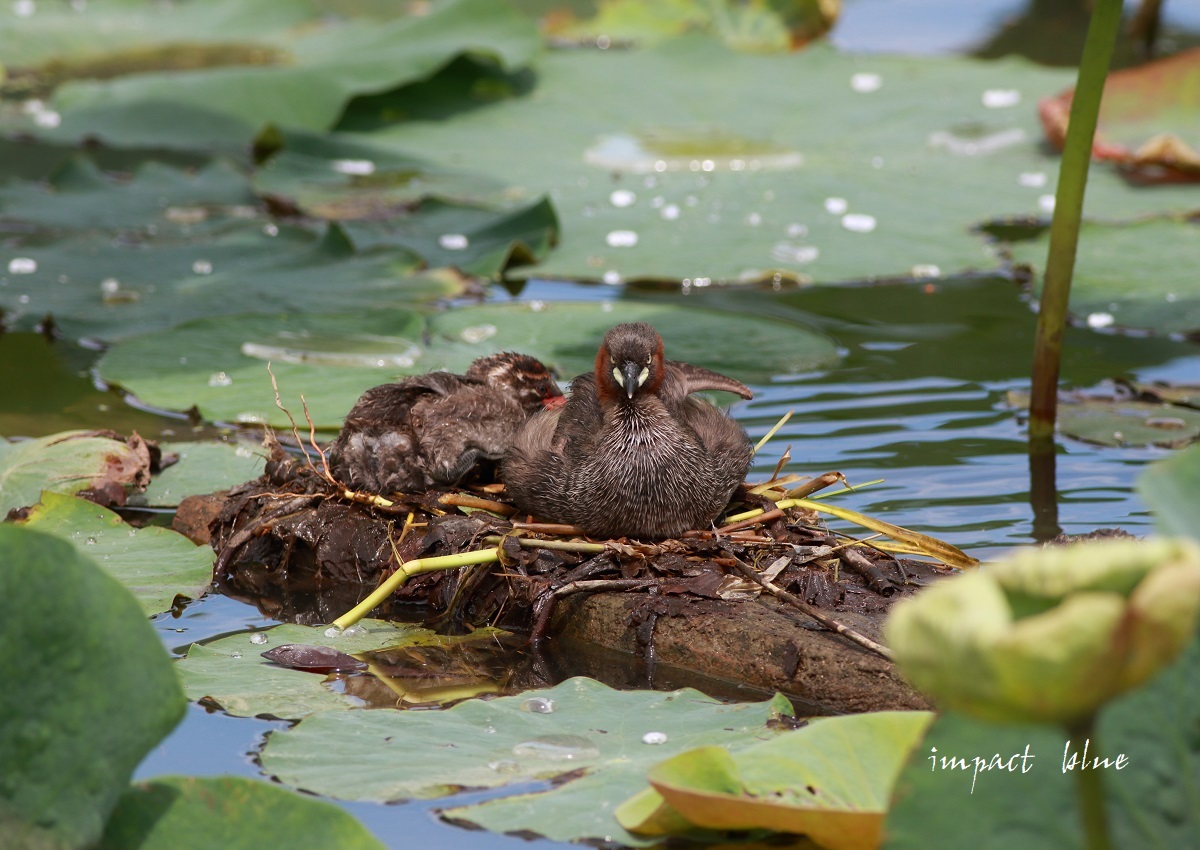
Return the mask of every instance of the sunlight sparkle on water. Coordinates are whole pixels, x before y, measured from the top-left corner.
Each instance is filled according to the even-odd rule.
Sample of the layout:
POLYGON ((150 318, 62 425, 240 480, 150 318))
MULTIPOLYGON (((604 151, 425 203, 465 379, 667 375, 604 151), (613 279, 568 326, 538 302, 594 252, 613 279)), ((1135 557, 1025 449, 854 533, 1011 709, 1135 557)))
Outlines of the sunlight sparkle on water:
POLYGON ((659 745, 667 742, 668 737, 665 733, 657 731, 652 731, 644 734, 641 739, 643 743, 651 745, 659 745))
POLYGON ((1022 186, 1034 188, 1040 188, 1045 186, 1047 182, 1047 175, 1043 172, 1024 172, 1018 175, 1018 184, 1022 186))
POLYGON ((611 247, 632 247, 637 245, 639 236, 635 231, 627 230, 615 230, 610 232, 606 236, 606 242, 611 247))
POLYGON ((843 215, 848 209, 848 203, 845 198, 837 197, 830 197, 825 199, 824 203, 824 207, 827 212, 833 215, 843 215))
POLYGON ((1086 321, 1088 326, 1095 329, 1100 329, 1109 327, 1113 325, 1115 321, 1114 317, 1111 313, 1101 312, 1095 312, 1088 315, 1086 321))
POLYGON ((669 221, 678 219, 681 212, 680 207, 676 204, 668 204, 662 208, 660 214, 662 218, 669 221))
POLYGON ((197 260, 192 263, 192 272, 198 275, 207 275, 212 273, 213 269, 212 262, 205 260, 197 260))
POLYGON ((441 247, 446 250, 465 250, 469 245, 469 239, 465 234, 443 234, 438 237, 438 242, 441 247))
POLYGON ((7 267, 9 274, 27 274, 36 273, 38 266, 37 261, 31 258, 19 257, 10 260, 7 267))

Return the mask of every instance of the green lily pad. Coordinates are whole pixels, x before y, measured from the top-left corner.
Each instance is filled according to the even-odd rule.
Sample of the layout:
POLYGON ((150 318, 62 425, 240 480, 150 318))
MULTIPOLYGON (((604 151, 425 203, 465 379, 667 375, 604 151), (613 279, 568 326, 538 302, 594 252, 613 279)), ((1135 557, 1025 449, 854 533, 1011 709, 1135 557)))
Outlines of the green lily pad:
MULTIPOLYGON (((22 49, 10 60, 9 92, 41 94, 57 85, 51 105, 61 117, 56 135, 77 138, 94 132, 95 111, 136 105, 149 110, 162 101, 188 104, 229 116, 254 129, 264 122, 315 129, 328 129, 354 95, 383 91, 429 76, 457 56, 469 53, 505 67, 524 65, 538 46, 534 24, 503 5, 480 0, 447 0, 421 13, 391 14, 385 17, 335 17, 298 0, 289 0, 266 9, 251 9, 233 0, 182 10, 162 10, 147 2, 123 2, 119 8, 92 7, 39 14, 29 23, 7 8, 0 15, 0 30, 14 34, 0 45, 5 50, 19 33, 22 49), (94 33, 106 33, 99 45, 94 33)), ((180 130, 165 124, 159 134, 179 141, 180 130)))
POLYGON ((560 841, 610 837, 612 841, 636 846, 645 842, 620 828, 610 812, 616 805, 644 786, 646 769, 662 759, 702 743, 729 745, 763 740, 777 734, 764 725, 772 716, 789 709, 782 697, 763 703, 727 705, 687 689, 670 693, 615 691, 593 680, 575 678, 550 689, 487 701, 470 700, 440 712, 358 712, 314 715, 288 731, 272 733, 262 753, 263 768, 286 784, 343 799, 386 801, 444 796, 462 788, 491 788, 559 777, 561 781, 549 790, 446 811, 444 816, 471 822, 497 832, 527 831, 560 841), (664 744, 647 743, 642 737, 658 730, 667 735, 664 744))
MULTIPOLYGON (((928 712, 878 712, 818 720, 801 729, 732 753, 720 747, 710 746, 686 752, 654 767, 648 776, 660 802, 697 826, 717 830, 767 829, 803 834, 829 850, 871 850, 878 847, 894 781, 934 716, 928 712)), ((617 813, 618 820, 636 832, 645 832, 639 820, 626 820, 624 805, 617 813)))
POLYGON ((464 637, 445 637, 418 626, 365 619, 354 633, 327 637, 323 628, 286 624, 260 631, 236 634, 204 644, 193 644, 177 666, 186 693, 191 700, 206 699, 219 705, 226 713, 237 716, 270 716, 294 720, 319 712, 361 707, 362 700, 344 691, 331 688, 324 676, 283 667, 260 656, 262 652, 287 644, 296 644, 331 647, 347 654, 361 653, 402 645, 461 643, 465 640, 490 639, 491 631, 464 637))
POLYGON ((228 164, 219 161, 194 174, 149 163, 127 182, 114 181, 85 160, 76 160, 57 174, 48 186, 16 182, 0 188, 0 216, 11 219, 23 235, 11 240, 1 260, 0 305, 17 328, 31 328, 49 313, 69 335, 116 339, 175 325, 192 318, 255 311, 342 310, 403 305, 458 292, 462 284, 443 276, 412 274, 420 259, 402 248, 358 253, 339 228, 329 227, 322 233, 303 225, 275 224, 257 204, 246 179, 228 164))
POLYGON ((430 267, 454 267, 479 276, 495 276, 511 265, 527 264, 542 258, 557 239, 558 222, 553 207, 545 200, 530 200, 490 179, 440 168, 382 148, 344 139, 294 132, 280 135, 283 150, 271 158, 255 175, 256 189, 276 203, 294 207, 310 217, 339 222, 360 252, 397 247, 421 257, 430 267))
POLYGON ((0 514, 7 514, 8 510, 35 505, 43 491, 73 494, 89 488, 101 490, 112 484, 131 489, 144 483, 149 476, 149 459, 124 442, 93 431, 68 431, 33 440, 11 443, 0 440, 0 514))
MULTIPOLYGON (((540 58, 535 92, 486 108, 422 102, 411 91, 351 107, 345 121, 375 142, 453 166, 483 170, 537 195, 549 192, 561 216, 563 236, 558 250, 528 276, 635 281, 644 279, 687 280, 691 286, 782 276, 823 282, 944 275, 999 266, 991 250, 971 228, 1001 216, 1041 216, 1057 179, 1058 159, 1044 150, 1033 104, 1067 85, 1074 75, 1021 62, 849 55, 818 45, 793 54, 749 55, 733 52, 712 39, 675 38, 645 51, 557 51, 540 58)), ((1147 213, 1194 208, 1194 190, 1173 186, 1140 193, 1112 174, 1097 173, 1089 186, 1088 214, 1125 220, 1147 213)))
MULTIPOLYGON (((1182 406, 1076 393, 1060 398, 1057 410, 1057 428, 1059 432, 1086 442, 1113 447, 1154 445, 1171 448, 1184 447, 1200 438, 1200 410, 1182 406)), ((1022 392, 1009 392, 1007 399, 1013 407, 1028 408, 1030 396, 1022 392)))
MULTIPOLYGON (((1070 298, 1070 311, 1081 321, 1095 328, 1138 328, 1160 333, 1181 334, 1200 330, 1200 295, 1192 271, 1200 265, 1200 224, 1177 218, 1163 218, 1127 225, 1086 223, 1082 226, 1070 298)), ((1012 246, 1013 261, 1030 264, 1038 271, 1034 292, 1041 292, 1041 272, 1046 262, 1049 234, 1012 246)))
POLYGON ((217 442, 160 443, 161 451, 175 453, 180 457, 178 461, 153 477, 145 492, 132 496, 128 504, 137 506, 176 507, 186 496, 210 493, 228 488, 258 477, 262 472, 266 461, 263 449, 256 450, 243 443, 233 444, 217 442))
MULTIPOLYGON (((957 850, 967 846, 981 850, 1046 850, 1085 846, 1077 805, 1076 786, 1078 770, 1063 770, 1071 754, 1081 755, 1084 741, 1048 725, 999 726, 972 720, 949 711, 936 720, 898 780, 895 800, 885 825, 887 850, 957 850), (984 766, 976 773, 977 758, 984 766)), ((1200 640, 1195 640, 1183 656, 1149 684, 1109 704, 1101 711, 1095 738, 1090 740, 1088 758, 1108 758, 1108 766, 1101 769, 1113 847, 1186 847, 1200 831, 1200 746, 1193 733, 1200 721, 1200 640), (1121 770, 1115 764, 1119 755, 1125 756, 1121 770)))
POLYGON ((66 542, 23 526, 0 524, 0 618, 7 636, 0 644, 0 676, 8 684, 0 694, 0 845, 7 847, 91 847, 100 839, 106 820, 128 786, 134 767, 180 720, 187 705, 164 646, 129 591, 66 542))
POLYGON ((497 207, 523 200, 506 191, 504 184, 485 176, 438 166, 406 154, 341 135, 323 135, 298 131, 279 132, 277 141, 282 147, 252 174, 253 187, 259 195, 282 199, 310 217, 340 221, 385 219, 406 213, 423 200, 435 198, 450 202, 497 207))
POLYGON ((538 357, 567 378, 592 368, 599 341, 608 328, 623 321, 650 321, 664 334, 668 356, 718 369, 738 379, 766 382, 774 375, 803 373, 836 362, 838 353, 832 340, 800 324, 758 316, 681 308, 678 304, 622 300, 613 302, 559 302, 465 307, 436 314, 425 325, 419 315, 404 311, 376 311, 364 314, 269 317, 256 315, 196 321, 164 333, 148 334, 112 347, 98 363, 99 374, 154 407, 181 411, 196 406, 204 419, 288 426, 286 417, 276 408, 266 365, 269 360, 285 404, 303 427, 300 393, 305 396, 313 422, 321 429, 337 428, 363 389, 406 375, 443 368, 462 373, 473 359, 502 350, 518 350, 538 357), (163 354, 172 351, 187 351, 186 364, 163 354))
POLYGON ((1138 479, 1137 488, 1138 494, 1154 512, 1157 526, 1165 533, 1200 539, 1200 527, 1196 520, 1200 513, 1200 446, 1194 446, 1171 457, 1154 462, 1138 479))
POLYGON ((93 559, 134 594, 146 615, 170 610, 177 595, 197 599, 206 591, 211 579, 214 554, 210 547, 196 545, 182 535, 169 529, 155 526, 136 529, 128 525, 116 513, 83 499, 47 491, 30 512, 24 525, 68 541, 82 554, 93 559))
POLYGON ((105 831, 99 850, 209 850, 215 846, 231 850, 286 846, 295 850, 324 850, 334 847, 344 850, 383 850, 384 846, 350 814, 330 803, 311 799, 265 783, 237 777, 167 777, 134 785, 121 798, 105 831))
POLYGON ((621 322, 649 321, 663 336, 667 357, 712 368, 743 381, 765 383, 775 376, 799 374, 832 365, 839 357, 835 343, 823 334, 794 322, 753 315, 682 306, 676 302, 654 302, 623 299, 610 302, 536 302, 463 308, 437 314, 430 318, 430 331, 436 336, 429 349, 443 366, 460 372, 475 358, 497 350, 519 350, 537 357, 565 378, 593 369, 599 342, 608 329, 621 322))
POLYGON ((412 310, 377 310, 367 313, 327 315, 236 316, 192 321, 172 330, 144 335, 113 346, 96 366, 103 379, 117 384, 151 406, 182 411, 195 406, 205 419, 241 423, 268 423, 277 427, 289 427, 287 416, 277 408, 267 363, 275 376, 282 401, 301 428, 305 429, 303 394, 312 420, 319 428, 336 429, 363 390, 425 367, 420 340, 425 327, 424 319, 412 310), (187 352, 183 358, 171 352, 187 352))

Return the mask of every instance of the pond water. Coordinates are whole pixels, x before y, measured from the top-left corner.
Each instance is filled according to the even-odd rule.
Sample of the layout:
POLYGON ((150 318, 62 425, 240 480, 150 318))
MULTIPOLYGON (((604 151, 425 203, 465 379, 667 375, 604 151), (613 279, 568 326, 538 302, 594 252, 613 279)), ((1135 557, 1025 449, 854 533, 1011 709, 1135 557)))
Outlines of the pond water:
MULTIPOLYGON (((1133 489, 1142 468, 1167 450, 1152 448, 1105 448, 1067 439, 1059 440, 1057 515, 1034 515, 1023 423, 1004 403, 1007 391, 1027 387, 1035 316, 1013 283, 992 277, 919 284, 765 292, 694 291, 688 297, 698 305, 783 316, 807 323, 832 337, 845 354, 838 366, 816 374, 788 376, 755 388, 756 399, 734 405, 733 414, 757 440, 789 409, 794 417, 756 458, 754 476, 766 477, 789 445, 793 459, 788 469, 806 475, 838 470, 854 485, 883 477, 884 482, 838 498, 840 504, 943 538, 981 559, 1031 541, 1056 527, 1071 534, 1117 525, 1135 534, 1148 533, 1153 522, 1133 489)), ((95 353, 61 344, 49 347, 33 335, 0 335, 0 433, 34 436, 71 427, 135 428, 146 436, 181 439, 193 430, 186 422, 122 406, 118 397, 94 388, 85 373, 95 353)), ((1025 7, 1005 0, 965 4, 951 0, 847 0, 833 41, 843 48, 931 53, 968 51, 986 40, 998 23, 1025 7)), ((284 723, 232 718, 193 704, 180 727, 139 766, 138 778, 170 774, 259 776, 252 755, 266 733, 284 723)), ((1187 343, 1074 329, 1067 333, 1063 381, 1083 387, 1118 375, 1142 380, 1194 381, 1200 373, 1200 349, 1187 343)), ((398 806, 343 804, 389 846, 501 848, 554 845, 453 828, 436 820, 434 803, 416 802, 398 806)), ((212 595, 154 621, 169 649, 181 655, 190 643, 273 624, 249 605, 212 595)), ((590 300, 600 298, 657 298, 660 294, 533 280, 513 296, 496 287, 494 299, 590 300)), ((1189 24, 1187 4, 1166 4, 1177 23, 1189 24)))

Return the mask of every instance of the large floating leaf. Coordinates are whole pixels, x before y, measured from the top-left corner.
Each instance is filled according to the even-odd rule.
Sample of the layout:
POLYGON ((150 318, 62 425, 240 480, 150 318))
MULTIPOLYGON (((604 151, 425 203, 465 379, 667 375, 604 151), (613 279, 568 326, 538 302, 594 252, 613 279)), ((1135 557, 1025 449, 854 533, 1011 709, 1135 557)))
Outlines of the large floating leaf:
POLYGON ((179 443, 161 443, 160 447, 164 453, 170 452, 178 455, 179 460, 153 477, 145 492, 131 497, 129 501, 131 505, 146 505, 158 507, 175 507, 187 496, 223 490, 258 477, 262 472, 265 461, 265 450, 252 448, 244 443, 233 444, 217 442, 183 442, 179 443))
MULTIPOLYGON (((909 754, 933 719, 931 712, 876 712, 858 715, 817 720, 806 727, 730 754, 720 747, 709 746, 686 752, 654 767, 648 775, 653 789, 649 794, 694 825, 717 830, 767 829, 804 834, 830 850, 874 850, 879 844, 893 784, 909 754)), ((623 806, 617 817, 636 832, 647 831, 638 824, 625 819, 623 806)))
MULTIPOLYGON (((1084 742, 1048 726, 995 726, 949 713, 938 718, 897 782, 897 799, 885 823, 886 850, 1012 850, 1051 850, 1085 846, 1077 805, 1075 772, 1063 769, 1071 754, 1081 756, 1084 742)), ((1108 758, 1108 766, 1100 768, 1106 791, 1106 803, 1114 847, 1182 847, 1193 843, 1200 830, 1200 743, 1194 733, 1200 721, 1200 641, 1194 641, 1184 655, 1149 684, 1113 702, 1100 713, 1096 737, 1089 745, 1088 758, 1108 758), (1116 767, 1117 757, 1124 754, 1121 770, 1116 767)))
POLYGON ((437 167, 388 150, 358 142, 294 132, 281 136, 283 147, 255 176, 256 188, 275 203, 294 207, 311 217, 340 222, 358 249, 401 248, 421 257, 431 267, 453 267, 482 276, 495 276, 511 265, 530 263, 542 258, 557 239, 558 221, 549 201, 525 198, 521 192, 510 192, 494 180, 437 167))
POLYGON ((208 587, 212 575, 213 551, 206 545, 198 546, 177 532, 157 526, 135 529, 127 524, 115 513, 86 500, 67 495, 46 492, 29 514, 26 525, 68 541, 81 553, 92 558, 133 593, 147 615, 169 610, 176 595, 198 599, 208 587))
POLYGON ((0 844, 5 847, 91 847, 99 840, 104 824, 128 784, 135 766, 179 720, 187 706, 163 644, 129 592, 66 542, 24 527, 0 524, 0 622, 4 623, 5 639, 0 641, 0 676, 6 684, 0 693, 0 844))
MULTIPOLYGON (((61 82, 51 103, 61 114, 60 136, 93 134, 97 108, 110 109, 138 105, 148 109, 163 101, 190 104, 231 117, 254 129, 263 122, 316 129, 329 128, 352 96, 384 91, 428 76, 457 56, 469 52, 508 68, 526 63, 538 44, 533 24, 504 5, 482 0, 449 0, 421 11, 375 19, 324 16, 310 4, 294 0, 251 9, 235 0, 165 11, 148 2, 124 2, 116 9, 93 5, 76 12, 65 10, 21 21, 7 6, 0 15, 0 31, 12 34, 0 44, 0 51, 19 38, 26 44, 5 58, 17 67, 9 89, 38 92, 61 82)), ((176 142, 182 141, 179 130, 167 124, 160 133, 176 142)))
MULTIPOLYGON (((562 246, 538 269, 538 276, 617 280, 661 278, 701 283, 783 273, 824 282, 995 267, 996 262, 972 226, 1007 215, 1042 216, 1056 180, 1058 160, 1042 148, 1034 103, 1068 83, 1068 74, 1017 62, 846 55, 818 46, 790 55, 735 54, 711 39, 679 38, 645 51, 557 51, 541 58, 536 91, 529 96, 449 114, 447 103, 427 104, 409 92, 349 110, 347 126, 369 128, 368 108, 378 112, 371 138, 444 163, 484 170, 538 195, 549 191, 563 222, 562 246), (412 118, 389 126, 387 109, 412 118)), ((1111 174, 1098 174, 1089 186, 1088 215, 1124 218, 1151 211, 1192 209, 1195 193, 1176 186, 1141 194, 1111 174)))
MULTIPOLYGON (((114 181, 85 160, 77 160, 58 173, 49 186, 18 182, 0 188, 0 214, 23 232, 0 258, 1 304, 17 327, 31 327, 49 313, 67 333, 115 339, 175 325, 194 317, 256 311, 344 310, 359 307, 388 307, 449 294, 461 288, 459 282, 434 276, 410 276, 420 260, 406 250, 381 250, 358 254, 340 231, 274 223, 256 203, 246 178, 220 160, 193 175, 155 164, 145 165, 129 182, 114 181)), ((185 348, 172 348, 170 357, 187 357, 185 348)))
POLYGON ((608 328, 622 321, 650 321, 663 333, 669 357, 708 366, 744 380, 765 382, 775 375, 802 373, 837 362, 837 348, 827 337, 792 322, 680 307, 675 304, 620 300, 613 302, 566 302, 466 307, 437 314, 425 325, 419 315, 405 311, 323 316, 243 316, 192 322, 171 331, 146 335, 115 346, 99 361, 100 374, 154 407, 183 410, 196 406, 206 419, 287 425, 286 417, 276 409, 266 365, 270 361, 285 403, 303 427, 300 393, 304 395, 314 422, 320 428, 336 428, 364 389, 397 377, 441 368, 462 373, 474 358, 503 350, 519 350, 541 358, 566 378, 591 368, 601 337, 608 328), (187 351, 186 364, 164 352, 187 351))
POLYGON ((236 634, 205 644, 192 644, 186 658, 177 663, 181 679, 190 699, 208 698, 233 716, 267 715, 289 719, 297 719, 317 712, 361 707, 361 699, 330 687, 323 676, 280 666, 262 657, 261 653, 289 644, 331 647, 348 655, 402 645, 459 643, 468 638, 446 638, 420 627, 366 619, 353 635, 345 634, 327 638, 324 629, 287 624, 248 634, 236 634))
POLYGON ((15 508, 28 507, 37 502, 43 490, 58 493, 76 493, 86 489, 103 490, 110 486, 131 487, 146 480, 149 475, 149 457, 126 443, 92 431, 69 431, 33 440, 11 443, 0 440, 0 516, 15 508))
POLYGON ((732 745, 766 739, 776 734, 763 724, 787 704, 780 698, 764 703, 727 705, 687 689, 670 693, 616 691, 589 679, 571 679, 551 689, 487 701, 471 700, 441 712, 381 712, 323 713, 306 719, 292 729, 272 734, 262 754, 263 768, 287 784, 339 798, 382 801, 443 796, 461 788, 490 788, 556 777, 566 780, 548 790, 451 810, 446 814, 501 832, 525 830, 559 840, 609 837, 619 843, 644 843, 618 826, 611 813, 617 804, 644 787, 646 769, 662 759, 700 744, 732 745), (658 745, 644 735, 664 732, 667 741, 658 745))
POLYGON ((293 850, 383 850, 384 846, 348 813, 334 805, 295 794, 263 782, 236 777, 168 777, 137 784, 122 796, 100 844, 100 850, 207 850, 218 846, 224 850, 254 850, 265 847, 287 847, 293 850))
POLYGON ((1137 487, 1139 495, 1154 512, 1157 524, 1163 533, 1186 536, 1200 539, 1200 524, 1196 521, 1200 513, 1200 446, 1194 446, 1172 457, 1156 461, 1139 478, 1137 487))
POLYGON ((609 328, 622 322, 647 321, 663 335, 667 357, 712 368, 743 381, 765 383, 775 376, 799 374, 834 364, 839 357, 835 344, 827 337, 801 324, 759 316, 687 307, 675 302, 647 302, 624 299, 610 302, 536 302, 508 305, 486 305, 438 313, 430 319, 430 328, 436 337, 429 350, 442 365, 461 372, 473 358, 498 350, 519 350, 540 358, 566 379, 593 368, 600 340, 609 328))
MULTIPOLYGON (((1179 333, 1200 330, 1200 293, 1193 270, 1200 266, 1200 223, 1171 217, 1124 226, 1089 223, 1082 225, 1070 298, 1070 311, 1093 327, 1139 328, 1166 333, 1179 333)), ((1014 260, 1032 265, 1038 272, 1036 287, 1040 291, 1050 236, 1046 232, 1040 238, 1012 246, 1014 260)))
POLYGON ((324 315, 235 316, 190 322, 172 330, 144 335, 112 347, 97 366, 105 380, 117 383, 151 406, 184 411, 195 405, 205 419, 247 423, 265 422, 287 428, 288 418, 276 406, 267 363, 275 375, 283 401, 301 428, 307 431, 300 394, 306 398, 311 417, 318 428, 337 428, 363 390, 394 379, 398 374, 424 370, 420 339, 425 326, 422 317, 411 310, 378 310, 367 313, 324 315), (184 357, 170 355, 174 352, 187 352, 184 357))

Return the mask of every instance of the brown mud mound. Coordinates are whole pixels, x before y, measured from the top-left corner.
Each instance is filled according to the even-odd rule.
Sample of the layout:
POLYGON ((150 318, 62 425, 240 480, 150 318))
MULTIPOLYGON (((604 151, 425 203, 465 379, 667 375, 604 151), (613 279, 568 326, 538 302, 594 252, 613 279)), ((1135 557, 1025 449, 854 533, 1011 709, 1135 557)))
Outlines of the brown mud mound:
POLYGON ((586 540, 556 527, 512 521, 512 507, 464 492, 431 491, 386 501, 344 492, 309 465, 276 451, 262 478, 228 491, 185 500, 176 518, 176 529, 212 544, 218 553, 214 579, 225 594, 251 602, 273 618, 310 624, 334 622, 371 593, 402 564, 481 550, 493 551, 495 561, 411 576, 376 611, 377 617, 421 615, 433 628, 456 633, 489 624, 530 633, 535 647, 553 643, 557 652, 580 643, 637 655, 647 664, 683 669, 751 689, 786 692, 816 710, 839 711, 924 707, 926 702, 899 679, 878 640, 879 626, 891 605, 946 571, 940 564, 894 557, 873 547, 831 535, 812 511, 795 507, 782 510, 765 497, 741 491, 734 500, 764 510, 759 516, 716 531, 690 532, 680 538, 652 542, 586 540))

